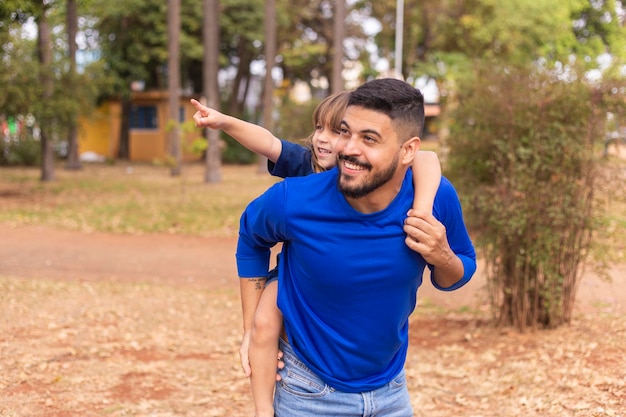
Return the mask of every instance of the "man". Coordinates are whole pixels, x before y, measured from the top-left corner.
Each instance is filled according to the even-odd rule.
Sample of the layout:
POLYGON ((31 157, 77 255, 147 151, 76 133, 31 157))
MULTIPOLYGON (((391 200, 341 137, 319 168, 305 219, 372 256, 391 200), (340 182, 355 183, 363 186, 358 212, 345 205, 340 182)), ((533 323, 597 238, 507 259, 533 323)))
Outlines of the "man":
POLYGON ((414 195, 409 167, 419 149, 424 120, 423 97, 418 90, 399 80, 383 79, 366 83, 351 93, 342 125, 342 133, 335 148, 338 160, 337 168, 312 176, 288 179, 275 185, 248 206, 241 219, 237 256, 244 321, 244 339, 249 336, 256 306, 262 290, 261 281, 268 270, 271 247, 280 242, 283 246, 279 269, 278 305, 283 314, 286 339, 280 341, 284 364, 276 389, 274 407, 277 416, 413 416, 403 369, 408 345, 408 319, 415 306, 417 292, 425 266, 430 266, 432 283, 441 290, 454 290, 468 282, 476 268, 475 253, 463 221, 459 200, 452 185, 443 177, 435 200, 433 213, 408 213, 414 195))

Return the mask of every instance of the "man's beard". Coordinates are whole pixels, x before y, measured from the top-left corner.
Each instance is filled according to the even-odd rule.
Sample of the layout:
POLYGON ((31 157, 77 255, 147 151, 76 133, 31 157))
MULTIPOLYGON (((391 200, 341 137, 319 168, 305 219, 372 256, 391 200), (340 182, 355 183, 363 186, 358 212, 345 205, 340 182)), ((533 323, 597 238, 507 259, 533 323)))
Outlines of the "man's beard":
MULTIPOLYGON (((397 153, 392 161, 384 170, 377 173, 368 181, 359 185, 350 186, 350 180, 345 180, 342 182, 343 173, 338 174, 337 181, 339 189, 346 197, 357 199, 364 197, 390 181, 393 177, 397 168, 399 161, 399 156, 397 153)), ((338 163, 344 160, 365 167, 370 173, 372 168, 371 165, 360 163, 356 158, 340 154, 338 157, 338 163)))

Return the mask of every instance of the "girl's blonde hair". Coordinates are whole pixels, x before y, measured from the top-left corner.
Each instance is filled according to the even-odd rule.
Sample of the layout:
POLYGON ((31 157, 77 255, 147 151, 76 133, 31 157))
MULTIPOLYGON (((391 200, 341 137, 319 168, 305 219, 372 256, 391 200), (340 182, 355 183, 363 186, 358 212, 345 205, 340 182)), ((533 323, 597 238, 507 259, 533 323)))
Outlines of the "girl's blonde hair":
POLYGON ((327 170, 319 164, 317 156, 313 148, 312 139, 318 125, 327 126, 333 129, 339 130, 348 102, 350 91, 343 91, 331 95, 324 99, 315 109, 312 116, 312 120, 314 128, 313 132, 304 140, 305 145, 311 148, 312 154, 312 163, 313 171, 317 173, 327 170))

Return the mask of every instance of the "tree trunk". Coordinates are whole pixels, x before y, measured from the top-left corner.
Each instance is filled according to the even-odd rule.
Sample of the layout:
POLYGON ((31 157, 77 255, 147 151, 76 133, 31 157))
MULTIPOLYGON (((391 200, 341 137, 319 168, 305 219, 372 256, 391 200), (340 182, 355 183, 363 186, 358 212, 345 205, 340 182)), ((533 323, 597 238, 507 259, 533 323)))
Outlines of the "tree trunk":
POLYGON ((180 19, 180 0, 168 0, 167 14, 168 34, 168 86, 169 112, 168 135, 171 160, 171 176, 179 176, 181 172, 181 147, 179 114, 180 100, 180 62, 179 55, 180 19))
POLYGON ((345 21, 346 7, 345 0, 336 0, 335 11, 335 16, 333 36, 333 57, 332 68, 331 93, 337 93, 345 89, 342 73, 343 69, 343 41, 345 37, 345 21))
POLYGON ((233 81, 233 88, 228 109, 229 114, 238 116, 243 114, 245 101, 245 91, 243 94, 241 90, 245 90, 251 76, 250 71, 250 65, 253 58, 244 44, 239 44, 238 51, 239 63, 237 68, 237 72, 233 81))
MULTIPOLYGON (((42 92, 42 102, 47 104, 51 100, 54 87, 50 69, 52 61, 52 54, 51 33, 49 24, 47 18, 47 7, 43 5, 40 14, 37 19, 38 35, 38 51, 40 66, 40 82, 43 87, 42 92)), ((49 112, 43 112, 40 122, 41 128, 41 146, 42 160, 41 181, 50 181, 54 179, 54 155, 50 130, 50 126, 51 122, 49 112)))
MULTIPOLYGON (((219 65, 219 25, 218 21, 219 11, 219 0, 204 0, 203 8, 204 10, 203 39, 204 51, 203 75, 204 95, 206 97, 208 106, 219 111, 220 107, 220 100, 217 80, 219 65)), ((210 183, 221 182, 221 158, 220 133, 218 130, 210 129, 206 129, 205 133, 207 141, 207 149, 205 157, 205 182, 210 183)))
POLYGON ((130 160, 130 116, 132 105, 132 100, 130 94, 124 94, 121 101, 120 140, 117 155, 119 159, 126 160, 130 160))
MULTIPOLYGON (((76 0, 67 0, 66 11, 68 44, 69 66, 69 90, 75 91, 76 69, 76 55, 77 49, 76 38, 78 27, 77 5, 76 0)), ((79 157, 79 150, 77 134, 77 114, 74 114, 70 122, 67 141, 68 141, 68 153, 65 168, 72 170, 78 170, 82 168, 79 157)))
MULTIPOLYGON (((266 0, 265 5, 265 57, 266 69, 263 98, 263 126, 271 132, 273 129, 273 112, 274 108, 273 103, 274 84, 272 76, 272 72, 276 55, 277 47, 276 9, 275 0, 266 0)), ((266 172, 267 168, 267 157, 258 156, 259 161, 258 172, 266 172)))

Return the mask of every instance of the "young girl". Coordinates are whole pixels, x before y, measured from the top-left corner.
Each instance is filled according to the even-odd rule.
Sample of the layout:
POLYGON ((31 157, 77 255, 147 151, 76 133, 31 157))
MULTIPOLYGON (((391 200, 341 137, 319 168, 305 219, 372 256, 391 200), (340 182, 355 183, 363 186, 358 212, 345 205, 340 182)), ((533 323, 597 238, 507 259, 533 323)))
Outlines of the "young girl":
MULTIPOLYGON (((249 150, 268 158, 268 169, 272 175, 281 177, 302 176, 320 172, 333 168, 337 164, 334 146, 340 134, 340 126, 350 93, 345 91, 330 96, 321 102, 315 109, 312 117, 314 130, 305 141, 305 146, 276 138, 272 133, 261 127, 221 113, 202 105, 195 100, 191 101, 197 110, 193 117, 196 127, 219 129, 223 130, 249 150)), ((274 417, 273 396, 276 377, 276 360, 278 356, 278 341, 282 327, 282 315, 276 304, 277 294, 277 274, 276 268, 271 272, 258 301, 254 317, 244 317, 244 335, 240 351, 242 366, 246 375, 250 377, 255 409, 256 417, 274 417)), ((419 151, 413 164, 413 170, 415 194, 413 210, 431 212, 435 195, 441 178, 441 169, 437 155, 433 152, 419 151)))

